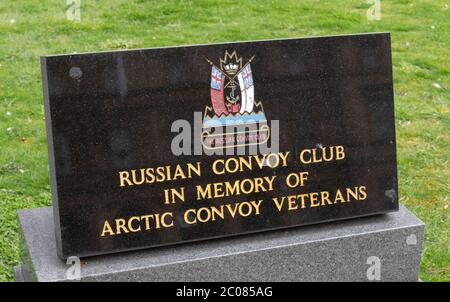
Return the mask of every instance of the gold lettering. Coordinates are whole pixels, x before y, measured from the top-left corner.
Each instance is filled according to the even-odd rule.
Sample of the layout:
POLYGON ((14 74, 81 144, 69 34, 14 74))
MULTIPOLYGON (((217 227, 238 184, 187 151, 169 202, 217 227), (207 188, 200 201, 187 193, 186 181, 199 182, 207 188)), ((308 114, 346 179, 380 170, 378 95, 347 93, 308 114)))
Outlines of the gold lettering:
POLYGON ((228 204, 226 206, 228 209, 232 217, 233 218, 234 218, 237 211, 237 206, 238 205, 234 204, 234 208, 232 205, 228 204))
POLYGON ((125 186, 125 181, 130 186, 134 184, 129 180, 129 176, 130 176, 128 171, 120 171, 119 173, 120 185, 121 187, 125 186))
POLYGON ((184 217, 184 221, 188 224, 195 224, 197 222, 196 219, 195 213, 195 209, 190 209, 186 211, 185 210, 184 217), (195 217, 194 218, 193 220, 189 219, 189 215, 191 214, 191 217, 195 217))
MULTIPOLYGON (((162 182, 166 180, 166 173, 165 167, 157 167, 156 170, 156 175, 157 173, 156 180, 158 182, 162 182)), ((170 180, 170 175, 168 175, 167 178, 169 178, 170 180)))
POLYGON ((254 190, 254 180, 250 179, 243 179, 241 183, 241 191, 245 194, 249 194, 253 192, 254 190), (248 188, 246 190, 245 185, 246 184, 248 184, 248 188))
POLYGON ((265 179, 266 181, 269 186, 268 191, 272 191, 273 189, 273 183, 276 177, 277 176, 273 176, 269 177, 264 177, 264 181, 265 179))
POLYGON ((123 230, 124 233, 129 233, 129 232, 125 226, 126 222, 125 219, 120 218, 122 219, 117 219, 115 220, 116 224, 116 234, 121 234, 123 230))
POLYGON ((256 193, 260 192, 273 191, 273 183, 277 176, 268 177, 238 180, 232 183, 228 182, 222 182, 196 186, 197 194, 197 200, 216 198, 235 195, 256 193))
POLYGON ((272 198, 272 199, 276 206, 279 211, 281 211, 281 209, 282 209, 285 198, 286 197, 281 197, 281 200, 280 200, 276 197, 274 198, 272 198))
POLYGON ((232 184, 228 182, 225 182, 225 189, 227 196, 236 195, 240 195, 240 189, 239 182, 235 182, 232 184))
POLYGON ((311 154, 311 150, 307 149, 305 149, 301 151, 300 156, 300 160, 303 164, 307 164, 311 163, 311 158, 308 160, 306 160, 304 156, 305 156, 305 153, 309 153, 309 155, 311 154))
POLYGON ((173 176, 173 180, 180 179, 178 178, 185 179, 186 177, 186 176, 183 171, 183 170, 180 165, 177 165, 175 169, 175 175, 173 176))
POLYGON ((334 160, 341 160, 345 158, 344 146, 331 146, 329 147, 322 147, 318 148, 306 149, 302 150, 299 155, 300 162, 304 164, 319 163, 324 161, 327 162, 334 160))
POLYGON ((324 161, 329 161, 333 160, 333 156, 334 152, 333 153, 334 148, 332 146, 331 148, 321 148, 322 152, 322 157, 324 161), (329 155, 327 158, 327 149, 329 150, 329 155))
POLYGON ((327 203, 328 204, 332 204, 332 202, 329 198, 329 194, 330 195, 328 191, 322 191, 320 192, 321 196, 321 202, 322 200, 321 205, 324 206, 325 204, 326 201, 327 203))
POLYGON ((335 201, 334 199, 334 204, 336 204, 339 200, 341 203, 345 203, 345 202, 344 198, 340 190, 338 189, 336 192, 335 201))
POLYGON ((215 221, 216 219, 216 215, 220 217, 222 220, 226 218, 225 217, 223 205, 219 208, 215 207, 211 207, 211 213, 212 219, 210 220, 215 221))
POLYGON ((351 189, 353 188, 346 188, 347 196, 347 202, 350 202, 350 195, 354 200, 358 200, 359 199, 358 196, 358 187, 354 187, 356 188, 351 189))
POLYGON ((364 186, 360 186, 359 188, 359 192, 361 196, 360 196, 359 200, 365 200, 367 198, 367 194, 366 187, 364 186))
POLYGON ((239 163, 237 159, 235 158, 230 158, 226 160, 225 164, 225 168, 228 173, 234 173, 238 171, 239 169, 239 163), (232 168, 230 167, 230 163, 232 163, 234 167, 232 168))
POLYGON ((298 209, 298 206, 296 200, 297 202, 297 197, 292 195, 290 196, 288 196, 288 210, 293 210, 298 209))
POLYGON ((248 215, 252 214, 252 206, 251 204, 247 202, 244 202, 239 205, 238 209, 240 216, 245 217, 250 216, 248 215), (244 207, 248 208, 247 209, 247 211, 244 211, 244 207))
POLYGON ((150 223, 149 219, 152 218, 153 220, 153 215, 149 214, 151 215, 145 215, 141 216, 141 221, 144 220, 145 224, 145 230, 150 230, 150 223))
POLYGON ((218 219, 222 219, 223 220, 227 218, 227 215, 233 219, 238 216, 243 217, 247 217, 251 215, 260 215, 260 207, 263 200, 259 200, 257 201, 247 201, 223 205, 219 207, 214 206, 206 207, 202 207, 198 209, 188 209, 184 214, 184 221, 189 224, 204 223, 215 221, 218 219))
POLYGON ((300 172, 298 173, 290 173, 286 178, 286 183, 290 188, 294 188, 300 186, 304 186, 306 179, 307 181, 307 177, 309 174, 309 172, 300 172))
POLYGON ((170 212, 165 212, 167 213, 163 213, 161 217, 161 225, 166 228, 174 226, 173 218, 173 214, 170 212), (170 217, 169 223, 166 222, 166 217, 170 217))
POLYGON ((152 168, 147 168, 146 171, 146 183, 154 183, 156 179, 153 173, 154 173, 154 169, 152 168))
POLYGON ((197 162, 195 167, 193 164, 189 163, 188 162, 187 168, 188 166, 188 177, 191 178, 192 178, 192 173, 194 173, 198 176, 201 176, 201 166, 200 162, 197 162))
POLYGON ((132 216, 134 217, 129 218, 128 223, 128 229, 132 232, 137 232, 141 231, 141 227, 140 225, 136 228, 133 227, 133 221, 135 221, 139 222, 140 220, 141 219, 137 216, 132 216))
POLYGON ((135 185, 139 185, 143 184, 145 180, 144 173, 145 172, 144 169, 140 169, 139 172, 140 170, 140 179, 138 182, 136 175, 136 170, 131 170, 132 176, 132 180, 135 185))
POLYGON ((211 213, 208 208, 204 207, 203 207, 197 210, 197 217, 198 221, 202 222, 206 222, 210 220, 211 216, 211 213), (204 217, 202 217, 202 213, 206 213, 206 216, 204 217))
POLYGON ((220 175, 225 173, 225 170, 223 169, 224 165, 224 160, 220 159, 215 161, 214 162, 212 168, 214 173, 217 175, 220 175), (218 170, 217 166, 218 164, 222 164, 222 169, 220 170, 218 170))
POLYGON ((310 200, 310 205, 311 207, 315 207, 320 206, 320 202, 318 202, 318 195, 320 195, 316 192, 314 192, 309 194, 310 200))
POLYGON ((223 188, 223 183, 215 183, 213 184, 214 190, 214 198, 219 198, 225 196, 225 195, 222 188, 223 188))
POLYGON ((115 234, 110 225, 108 221, 106 219, 104 225, 101 235, 103 237, 107 232, 110 235, 115 235, 115 234))
POLYGON ((271 153, 267 155, 266 159, 266 163, 270 168, 274 168, 278 166, 280 161, 279 155, 274 153, 271 153), (272 164, 271 162, 271 158, 274 162, 272 164))
POLYGON ((290 153, 291 152, 280 152, 279 155, 281 159, 283 162, 282 166, 285 166, 283 167, 287 166, 287 158, 290 153))
POLYGON ((260 213, 260 206, 263 200, 258 200, 257 204, 255 201, 254 201, 249 202, 254 206, 255 210, 255 215, 259 215, 260 213))
POLYGON ((240 167, 239 171, 242 172, 244 171, 244 166, 249 170, 251 171, 252 169, 252 164, 251 157, 246 158, 242 157, 239 158, 240 163, 240 167))
POLYGON ((201 185, 198 185, 196 186, 197 190, 197 200, 205 199, 209 199, 212 198, 211 191, 211 186, 209 185, 205 186, 204 190, 201 185))
POLYGON ((305 204, 306 200, 304 199, 306 198, 310 195, 308 194, 301 194, 297 196, 300 198, 301 206, 302 204, 301 208, 304 209, 306 207, 305 204))
POLYGON ((344 147, 342 146, 336 146, 336 160, 341 160, 345 158, 345 156, 344 147))

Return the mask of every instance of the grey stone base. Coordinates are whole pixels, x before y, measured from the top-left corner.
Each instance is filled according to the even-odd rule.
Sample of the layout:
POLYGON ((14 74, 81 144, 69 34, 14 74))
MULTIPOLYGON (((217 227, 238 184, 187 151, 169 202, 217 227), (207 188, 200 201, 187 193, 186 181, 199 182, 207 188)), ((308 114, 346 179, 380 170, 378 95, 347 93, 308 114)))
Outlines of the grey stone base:
MULTIPOLYGON (((424 224, 401 205, 399 212, 337 222, 227 238, 117 254, 85 258, 81 259, 80 280, 85 281, 366 281, 378 278, 382 281, 418 281, 419 264, 422 250, 424 224)), ((57 257, 56 252, 52 212, 50 207, 19 211, 19 219, 23 235, 22 264, 16 268, 16 280, 21 281, 33 280, 40 281, 67 281, 66 272, 71 267, 57 257)))

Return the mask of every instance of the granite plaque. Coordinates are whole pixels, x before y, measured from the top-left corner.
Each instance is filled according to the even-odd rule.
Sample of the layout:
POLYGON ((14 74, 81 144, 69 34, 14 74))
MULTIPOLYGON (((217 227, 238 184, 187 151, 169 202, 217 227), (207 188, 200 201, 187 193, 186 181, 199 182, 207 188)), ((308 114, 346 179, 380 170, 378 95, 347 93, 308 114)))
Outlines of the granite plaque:
POLYGON ((61 258, 96 255, 269 230, 377 214, 398 210, 398 200, 391 51, 389 33, 368 34, 247 42, 46 56, 41 58, 51 181, 58 253, 61 258))

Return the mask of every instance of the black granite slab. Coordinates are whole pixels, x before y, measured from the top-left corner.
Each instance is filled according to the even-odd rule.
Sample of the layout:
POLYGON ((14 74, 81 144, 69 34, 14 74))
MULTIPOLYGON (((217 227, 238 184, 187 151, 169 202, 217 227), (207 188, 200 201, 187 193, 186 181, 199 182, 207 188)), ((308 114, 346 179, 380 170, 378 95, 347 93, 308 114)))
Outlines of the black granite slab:
POLYGON ((382 213, 398 210, 398 199, 390 35, 386 33, 248 42, 47 56, 41 58, 52 191, 58 255, 63 258, 73 255, 80 257, 316 223, 382 213), (264 143, 279 122, 279 152, 288 152, 286 166, 258 168, 255 158, 241 157, 253 162, 253 169, 221 174, 214 173, 213 166, 217 160, 238 159, 239 155, 173 154, 171 145, 178 133, 171 130, 173 121, 184 120, 194 127, 194 112, 201 114, 200 130, 192 131, 192 152, 197 142, 207 150, 224 150, 220 139, 233 139, 233 146, 239 146, 239 134, 211 139, 213 132, 206 119, 217 122, 222 118, 240 121, 246 116, 257 117, 257 137, 246 133, 240 137, 243 145, 264 143), (255 178, 273 177, 272 189, 262 178, 264 189, 228 196, 217 194, 211 198, 197 198, 197 187, 216 183, 223 189, 226 181, 231 185, 237 182, 255 185, 255 178), (345 158, 313 163, 300 162, 299 155, 302 151, 316 149, 319 156, 323 146, 325 152, 344 150, 345 158), (183 170, 176 180, 157 181, 157 167, 169 167, 173 179, 177 164, 183 170), (292 188, 286 184, 287 174, 308 172, 304 186, 292 188), (166 202, 164 190, 184 188, 184 201, 166 202), (225 89, 211 83, 213 64, 220 71, 225 89), (190 178, 181 179, 181 173, 187 174, 188 162, 200 169, 200 177, 194 172, 190 178), (279 211, 273 199, 284 197, 283 207, 279 211), (248 61, 251 67, 247 73, 239 73, 248 61), (238 74, 251 78, 241 85, 238 74), (233 209, 237 204, 242 208, 232 218, 233 209), (142 168, 146 180, 139 185, 142 168), (217 211, 223 211, 222 218, 217 211))

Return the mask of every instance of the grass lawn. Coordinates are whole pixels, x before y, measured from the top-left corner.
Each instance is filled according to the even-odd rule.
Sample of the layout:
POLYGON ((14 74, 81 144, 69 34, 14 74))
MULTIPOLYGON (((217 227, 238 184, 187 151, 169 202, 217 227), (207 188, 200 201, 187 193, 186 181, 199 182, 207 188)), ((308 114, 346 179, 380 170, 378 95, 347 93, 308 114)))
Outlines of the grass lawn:
POLYGON ((0 267, 0 281, 13 281, 12 266, 18 263, 19 249, 18 226, 15 213, 19 209, 50 205, 51 201, 39 59, 39 55, 159 46, 336 34, 388 31, 392 33, 400 200, 426 223, 426 234, 420 276, 423 281, 450 281, 450 100, 449 96, 450 20, 450 2, 446 0, 381 0, 381 21, 368 21, 366 14, 369 4, 365 1, 320 1, 316 0, 272 1, 154 1, 133 0, 81 1, 81 22, 70 21, 65 17, 66 0, 1 0, 0 5, 0 267))

